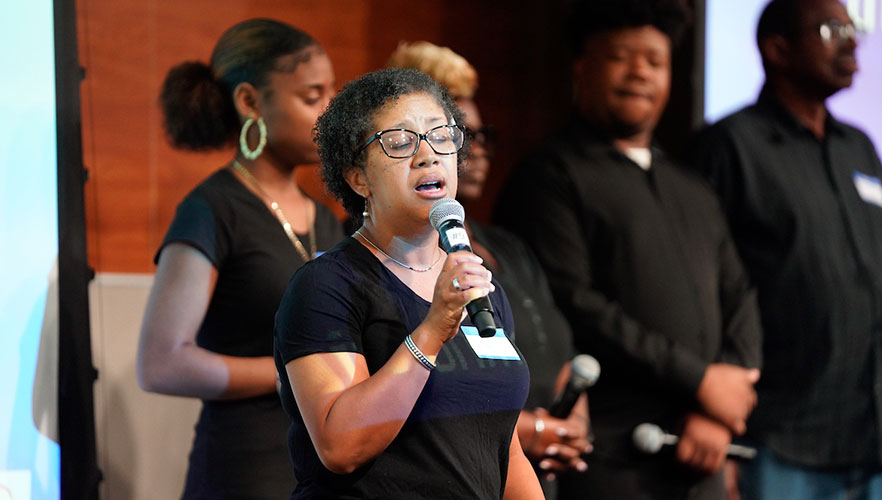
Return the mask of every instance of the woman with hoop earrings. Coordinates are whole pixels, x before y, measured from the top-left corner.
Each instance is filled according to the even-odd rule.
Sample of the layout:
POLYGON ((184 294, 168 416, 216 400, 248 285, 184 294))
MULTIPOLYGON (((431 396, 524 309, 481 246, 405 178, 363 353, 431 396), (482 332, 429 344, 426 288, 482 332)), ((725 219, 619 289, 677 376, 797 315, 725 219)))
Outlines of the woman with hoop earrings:
POLYGON ((203 406, 197 425, 183 497, 187 499, 275 499, 289 496, 295 485, 285 441, 289 421, 280 405, 273 357, 273 318, 292 272, 343 238, 341 227, 329 209, 307 197, 294 181, 295 166, 318 162, 317 149, 311 137, 314 124, 336 90, 331 61, 316 41, 300 30, 270 19, 254 19, 234 25, 223 34, 212 53, 211 63, 187 62, 171 69, 164 82, 161 99, 169 141, 179 149, 202 150, 238 144, 238 151, 232 161, 199 184, 182 202, 156 256, 157 271, 143 321, 137 364, 138 382, 145 391, 203 399, 203 406))

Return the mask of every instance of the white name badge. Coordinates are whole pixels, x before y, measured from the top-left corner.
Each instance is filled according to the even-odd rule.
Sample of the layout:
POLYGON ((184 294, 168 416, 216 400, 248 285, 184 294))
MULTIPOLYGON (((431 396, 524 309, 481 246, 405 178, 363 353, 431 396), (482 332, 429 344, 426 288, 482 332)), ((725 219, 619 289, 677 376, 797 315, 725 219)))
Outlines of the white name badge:
POLYGON ((461 329, 473 350, 479 358, 488 359, 519 360, 520 358, 517 351, 504 333, 503 328, 496 328, 496 332, 494 336, 490 337, 481 337, 476 327, 472 326, 461 326, 461 329))
POLYGON ((865 202, 874 204, 882 208, 882 183, 878 177, 867 175, 860 172, 854 172, 853 179, 858 193, 865 202))

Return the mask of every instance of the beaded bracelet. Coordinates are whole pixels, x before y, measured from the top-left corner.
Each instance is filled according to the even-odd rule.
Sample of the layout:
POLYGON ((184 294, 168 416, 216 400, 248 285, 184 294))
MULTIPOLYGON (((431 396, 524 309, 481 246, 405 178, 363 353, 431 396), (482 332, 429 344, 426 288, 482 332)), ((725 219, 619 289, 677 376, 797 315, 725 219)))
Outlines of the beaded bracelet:
POLYGON ((405 339, 405 344, 409 351, 420 364, 429 371, 434 370, 436 366, 428 359, 416 345, 413 341, 410 334, 405 339))

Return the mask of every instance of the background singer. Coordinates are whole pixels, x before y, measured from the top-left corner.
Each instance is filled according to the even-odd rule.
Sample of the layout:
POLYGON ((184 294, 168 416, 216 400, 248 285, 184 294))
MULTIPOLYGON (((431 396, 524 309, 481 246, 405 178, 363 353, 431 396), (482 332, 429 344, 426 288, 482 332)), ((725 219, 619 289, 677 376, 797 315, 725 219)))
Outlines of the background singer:
POLYGON ((676 0, 629 0, 602 2, 578 1, 571 16, 574 84, 578 118, 549 140, 515 170, 501 201, 506 224, 533 246, 548 276, 555 298, 574 328, 576 348, 596 357, 604 371, 591 393, 591 417, 595 440, 586 474, 560 476, 560 499, 722 499, 725 494, 720 470, 732 435, 744 432, 746 418, 757 400, 752 385, 757 379, 760 347, 760 330, 757 306, 714 192, 697 176, 684 172, 652 144, 653 131, 666 105, 670 87, 671 49, 683 28, 687 13, 676 0), (642 422, 651 422, 681 435, 674 455, 669 448, 658 455, 642 455, 632 446, 631 433, 642 422))

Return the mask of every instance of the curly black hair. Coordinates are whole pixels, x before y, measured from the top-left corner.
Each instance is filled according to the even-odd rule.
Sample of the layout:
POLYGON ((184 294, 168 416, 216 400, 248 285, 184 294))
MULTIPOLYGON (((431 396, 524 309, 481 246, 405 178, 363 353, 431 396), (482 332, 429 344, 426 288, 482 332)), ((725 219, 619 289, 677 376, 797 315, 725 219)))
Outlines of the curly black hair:
MULTIPOLYGON (((373 117, 379 110, 403 96, 416 93, 427 93, 444 110, 450 122, 460 124, 464 123, 464 115, 454 102, 445 87, 427 75, 414 69, 388 68, 368 73, 346 84, 332 100, 324 113, 318 118, 315 128, 315 137, 321 162, 322 176, 328 191, 341 201, 344 208, 353 219, 360 222, 365 200, 348 186, 344 175, 350 168, 365 168, 365 152, 355 153, 374 131, 373 117)), ((468 139, 457 157, 457 165, 461 165, 468 152, 468 139)))
POLYGON ((656 28, 667 36, 674 47, 679 43, 691 20, 691 11, 682 0, 575 0, 571 6, 567 21, 567 37, 572 54, 575 58, 582 54, 585 40, 592 35, 605 31, 650 25, 656 28))

